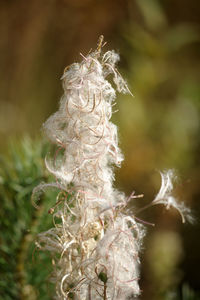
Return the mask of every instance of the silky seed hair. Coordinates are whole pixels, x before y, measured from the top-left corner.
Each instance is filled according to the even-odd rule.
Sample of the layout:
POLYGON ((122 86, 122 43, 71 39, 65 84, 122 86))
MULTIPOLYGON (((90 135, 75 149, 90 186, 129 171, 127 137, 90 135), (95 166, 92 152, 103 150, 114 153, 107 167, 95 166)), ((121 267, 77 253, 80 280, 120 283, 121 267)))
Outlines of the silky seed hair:
MULTIPOLYGON (((116 98, 116 91, 131 94, 126 82, 116 68, 116 64, 119 60, 119 55, 114 51, 108 51, 102 55, 103 39, 101 35, 96 50, 85 56, 81 54, 82 59, 81 63, 75 63, 65 69, 62 77, 64 93, 60 101, 59 109, 43 125, 44 131, 53 144, 58 145, 58 150, 53 158, 47 157, 44 161, 49 172, 55 176, 56 182, 47 184, 42 183, 34 189, 32 198, 34 203, 40 192, 48 188, 58 189, 58 193, 54 207, 48 209, 53 218, 54 227, 38 235, 36 245, 38 249, 51 252, 53 271, 50 279, 55 285, 55 299, 63 300, 68 299, 92 300, 101 299, 123 300, 138 296, 140 292, 139 283, 139 252, 145 232, 144 227, 134 213, 127 209, 127 203, 137 196, 132 193, 130 197, 114 188, 113 183, 114 178, 113 165, 119 167, 124 158, 118 145, 117 127, 111 121, 112 111, 116 98), (112 84, 107 80, 108 75, 112 75, 113 79, 112 84), (62 156, 57 154, 62 151, 62 156)), ((160 191, 151 205, 164 204, 168 209, 171 205, 178 209, 184 222, 184 213, 188 214, 189 210, 182 205, 178 205, 174 198, 170 198, 172 188, 171 179, 173 175, 170 171, 162 174, 162 183, 160 191)))

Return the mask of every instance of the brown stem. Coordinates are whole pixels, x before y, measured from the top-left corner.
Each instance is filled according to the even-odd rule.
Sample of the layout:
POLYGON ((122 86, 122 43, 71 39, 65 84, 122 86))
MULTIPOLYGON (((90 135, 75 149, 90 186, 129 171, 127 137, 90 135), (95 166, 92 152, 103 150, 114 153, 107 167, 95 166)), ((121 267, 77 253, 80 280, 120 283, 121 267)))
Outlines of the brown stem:
POLYGON ((104 295, 103 293, 104 297, 103 299, 106 300, 107 298, 106 288, 107 289, 106 283, 104 283, 104 295))

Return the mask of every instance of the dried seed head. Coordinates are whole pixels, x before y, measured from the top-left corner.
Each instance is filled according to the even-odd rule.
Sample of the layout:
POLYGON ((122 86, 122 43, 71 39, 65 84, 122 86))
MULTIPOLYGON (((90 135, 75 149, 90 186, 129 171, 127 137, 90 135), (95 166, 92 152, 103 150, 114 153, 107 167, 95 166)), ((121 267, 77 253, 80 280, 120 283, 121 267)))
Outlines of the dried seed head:
MULTIPOLYGON (((102 55, 103 39, 101 36, 96 51, 90 53, 79 63, 75 63, 66 68, 62 77, 64 93, 58 111, 51 116, 44 124, 43 128, 50 140, 62 150, 62 156, 57 153, 53 159, 45 158, 46 168, 56 177, 56 183, 41 184, 33 190, 33 196, 46 188, 51 187, 61 190, 57 197, 55 204, 48 212, 53 215, 55 227, 38 235, 37 246, 40 250, 46 250, 55 256, 53 263, 54 270, 51 279, 56 285, 56 292, 55 299, 102 299, 125 300, 132 295, 138 296, 140 292, 138 281, 139 274, 138 269, 139 258, 138 254, 144 233, 143 227, 134 220, 141 220, 127 215, 126 206, 129 200, 138 197, 133 194, 127 199, 123 193, 117 191, 113 186, 114 175, 112 165, 120 166, 123 158, 118 145, 117 127, 110 121, 112 114, 112 107, 116 98, 115 89, 107 79, 108 74, 113 75, 113 81, 118 91, 124 93, 130 93, 126 83, 115 68, 120 56, 111 50, 102 55)), ((170 170, 168 173, 161 173, 162 179, 161 189, 152 204, 163 203, 166 207, 173 206, 179 210, 184 222, 184 213, 189 211, 183 206, 179 205, 171 195, 172 185, 171 178, 172 174, 170 170)))

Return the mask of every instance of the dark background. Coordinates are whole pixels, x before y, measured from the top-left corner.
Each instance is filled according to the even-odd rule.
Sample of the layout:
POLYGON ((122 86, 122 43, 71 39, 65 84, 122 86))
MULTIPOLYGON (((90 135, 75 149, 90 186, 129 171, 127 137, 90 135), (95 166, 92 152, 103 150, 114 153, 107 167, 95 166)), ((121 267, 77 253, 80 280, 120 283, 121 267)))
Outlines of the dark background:
MULTIPOLYGON (((159 189, 160 181, 159 170, 174 168, 179 176, 175 189, 175 195, 192 209, 197 222, 193 225, 182 224, 179 215, 173 211, 166 211, 161 207, 152 208, 140 215, 142 219, 156 224, 155 228, 149 227, 141 254, 142 265, 141 286, 143 293, 140 299, 183 299, 183 294, 191 295, 187 299, 200 299, 199 255, 200 251, 199 228, 200 205, 199 203, 200 187, 199 177, 200 173, 199 157, 200 134, 200 87, 199 83, 200 65, 200 32, 199 28, 200 2, 196 0, 192 1, 181 0, 82 0, 6 1, 0 0, 0 143, 2 155, 6 155, 10 150, 10 140, 19 140, 28 135, 34 140, 41 135, 40 129, 46 118, 56 110, 62 93, 61 77, 65 67, 75 61, 81 61, 80 52, 86 55, 91 48, 95 49, 98 38, 102 33, 108 43, 104 50, 113 49, 120 53, 121 59, 119 66, 120 71, 126 79, 134 97, 118 95, 118 111, 113 117, 113 121, 119 125, 120 145, 126 158, 121 169, 116 171, 116 186, 128 194, 135 190, 137 194, 144 193, 144 198, 135 200, 133 207, 140 207, 151 201, 159 189)), ((51 299, 34 291, 34 284, 30 278, 18 282, 18 290, 29 287, 33 298, 28 293, 18 292, 13 296, 8 296, 14 279, 8 276, 3 280, 4 295, 3 299, 18 299, 20 293, 26 299, 51 299)), ((6 206, 6 198, 2 192, 2 207, 6 206)), ((9 273, 20 272, 13 267, 9 273)), ((3 209, 3 217, 9 218, 3 209)), ((16 252, 20 252, 20 241, 16 252)), ((26 272, 32 272, 31 266, 26 272)), ((25 248, 23 256, 27 257, 25 248)), ((6 255, 5 261, 9 263, 6 255)))

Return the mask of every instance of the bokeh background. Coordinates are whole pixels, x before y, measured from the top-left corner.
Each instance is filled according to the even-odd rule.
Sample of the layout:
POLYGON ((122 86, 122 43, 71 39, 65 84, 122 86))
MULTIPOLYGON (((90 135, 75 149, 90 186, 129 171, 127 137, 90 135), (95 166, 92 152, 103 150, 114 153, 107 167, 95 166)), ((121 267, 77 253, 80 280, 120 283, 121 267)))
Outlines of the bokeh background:
POLYGON ((47 212, 56 197, 50 192, 42 198, 40 208, 37 212, 30 202, 31 190, 41 181, 51 180, 44 167, 43 159, 48 150, 48 146, 40 130, 42 123, 57 109, 62 90, 60 78, 65 67, 75 61, 81 61, 80 53, 87 54, 91 48, 95 49, 98 38, 102 33, 108 43, 104 50, 113 49, 120 53, 121 59, 119 66, 120 71, 126 79, 134 97, 118 95, 118 110, 113 117, 113 121, 119 125, 120 145, 126 158, 120 170, 116 170, 116 186, 128 195, 134 190, 139 194, 144 192, 144 198, 133 201, 133 210, 143 206, 152 200, 159 189, 160 183, 159 170, 174 168, 179 176, 175 189, 175 195, 192 208, 196 221, 193 225, 182 224, 178 213, 159 207, 151 208, 141 213, 140 218, 155 223, 156 227, 147 226, 147 233, 141 253, 141 300, 165 300, 182 299, 187 300, 200 299, 199 255, 200 251, 200 205, 199 201, 200 191, 200 86, 199 82, 200 66, 200 2, 196 0, 63 0, 26 1, 0 0, 0 145, 1 149, 0 192, 1 202, 0 215, 1 221, 0 246, 1 258, 0 299, 16 299, 45 300, 52 299, 52 286, 45 281, 51 270, 49 257, 42 253, 35 253, 34 240, 38 232, 51 226, 52 221, 47 212))

